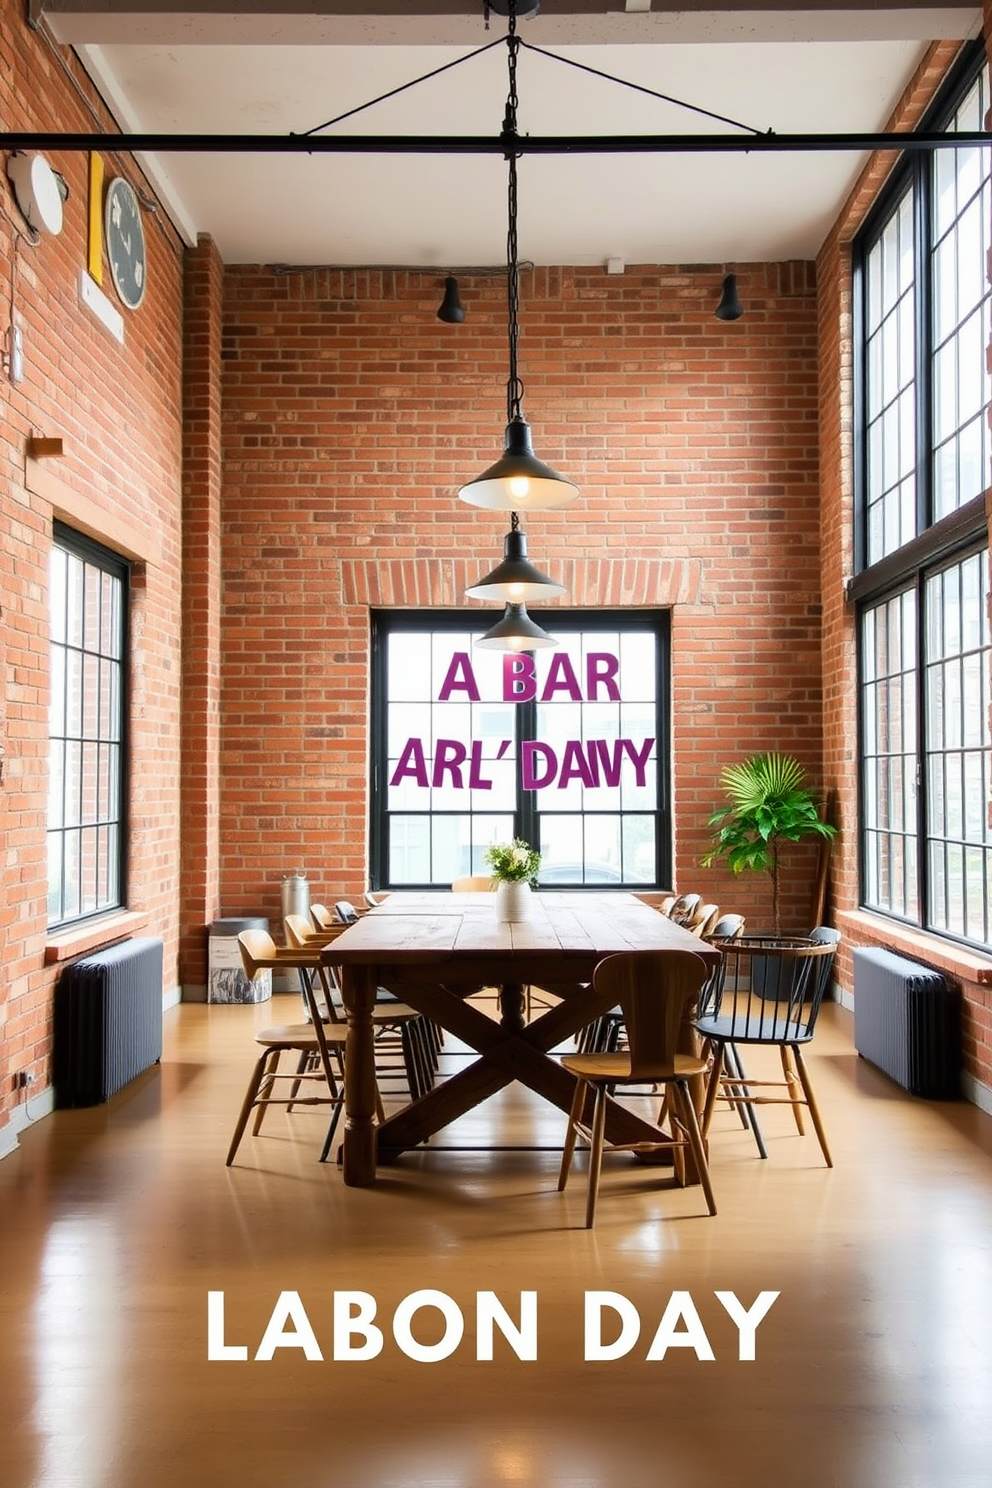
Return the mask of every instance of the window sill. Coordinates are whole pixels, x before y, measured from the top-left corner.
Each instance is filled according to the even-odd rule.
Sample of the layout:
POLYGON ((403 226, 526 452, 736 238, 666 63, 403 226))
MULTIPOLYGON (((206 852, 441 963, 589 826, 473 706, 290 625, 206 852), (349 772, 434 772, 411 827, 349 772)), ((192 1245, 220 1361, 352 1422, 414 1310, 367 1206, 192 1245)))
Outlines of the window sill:
POLYGON ((927 933, 864 910, 838 912, 835 916, 837 927, 843 931, 848 930, 856 944, 863 939, 923 961, 957 979, 985 986, 992 986, 992 958, 927 933))
POLYGON ((127 938, 148 926, 149 916, 141 912, 121 911, 94 921, 90 921, 51 935, 46 941, 44 959, 46 965, 57 964, 79 955, 127 938))

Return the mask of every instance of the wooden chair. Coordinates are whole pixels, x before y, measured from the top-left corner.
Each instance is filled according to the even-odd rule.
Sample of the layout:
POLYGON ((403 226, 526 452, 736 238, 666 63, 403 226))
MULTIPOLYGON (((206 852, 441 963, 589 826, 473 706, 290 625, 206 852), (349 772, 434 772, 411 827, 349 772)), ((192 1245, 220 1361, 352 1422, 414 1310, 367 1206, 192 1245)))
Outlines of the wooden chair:
POLYGON ((695 910, 701 902, 701 895, 693 893, 677 896, 669 911, 669 917, 678 923, 684 926, 695 910))
POLYGON ((745 923, 745 917, 739 914, 721 914, 703 934, 702 938, 711 941, 719 939, 737 939, 744 933, 745 923))
MULTIPOLYGON (((312 982, 308 982, 310 1022, 277 1026, 258 1031, 254 1037, 261 1050, 251 1074, 226 1159, 226 1166, 232 1165, 252 1110, 256 1111, 251 1134, 258 1135, 268 1107, 279 1104, 290 1110, 297 1105, 332 1105, 333 1112, 319 1160, 326 1161, 343 1106, 344 1047, 347 1029, 325 1024, 318 1013, 312 982), (287 1051, 298 1055, 295 1070, 279 1070, 281 1058, 287 1051), (289 1079, 292 1088, 285 1097, 275 1093, 289 1079), (300 1095, 302 1086, 314 1087, 315 1093, 300 1095)), ((316 953, 279 948, 265 930, 246 930, 237 936, 245 975, 252 979, 265 969, 307 968, 312 971, 317 963, 316 953)))
POLYGON ((677 897, 674 895, 667 895, 661 899, 657 906, 658 912, 667 917, 670 917, 672 908, 677 903, 677 897))
POLYGON ((310 915, 314 929, 321 931, 329 931, 342 923, 321 903, 310 903, 310 915))
POLYGON ((679 950, 630 951, 607 957, 595 968, 594 987, 612 996, 623 1011, 629 1047, 623 1052, 565 1055, 561 1065, 576 1076, 577 1084, 570 1112, 558 1183, 559 1192, 566 1185, 579 1132, 590 1141, 586 1228, 594 1225, 604 1143, 606 1104, 611 1087, 634 1083, 664 1086, 669 1097, 670 1136, 660 1131, 657 1143, 638 1143, 612 1150, 642 1151, 665 1147, 675 1148, 677 1176, 684 1178, 684 1148, 690 1147, 710 1215, 717 1213, 706 1158, 689 1082, 706 1073, 707 1060, 677 1051, 684 1018, 707 975, 707 963, 693 953, 679 950), (590 1087, 595 1093, 591 1130, 586 1130, 581 1121, 590 1087))
MULTIPOLYGON (((373 1015, 377 1053, 377 1077, 382 1082, 394 1076, 401 1068, 412 1100, 433 1088, 437 1067, 436 1051, 428 1023, 417 1011, 391 997, 377 1002, 373 1015), (385 1063, 382 1057, 388 1049, 398 1053, 400 1062, 385 1063)), ((317 931, 301 915, 288 915, 284 921, 287 936, 295 947, 318 951, 316 971, 308 970, 305 974, 312 985, 315 975, 320 981, 327 1018, 332 1024, 345 1026, 347 1021, 341 996, 340 981, 335 967, 318 954, 345 932, 347 925, 340 921, 326 931, 317 931)))
POLYGON ((487 875, 465 875, 455 879, 452 883, 451 890, 456 893, 493 892, 495 887, 493 879, 487 875))
POLYGON ((720 909, 718 905, 710 903, 699 903, 683 923, 691 933, 703 938, 707 937, 710 933, 711 927, 720 918, 720 909))
POLYGON ((712 1055, 702 1126, 706 1136, 718 1098, 745 1110, 761 1158, 768 1157, 754 1108, 762 1104, 789 1104, 800 1136, 805 1131, 801 1108, 807 1107, 827 1166, 833 1164, 802 1049, 812 1039, 820 1007, 829 983, 837 946, 836 941, 815 941, 808 937, 743 936, 719 942, 723 956, 717 975, 705 985, 695 1026, 712 1055), (778 1048, 782 1070, 782 1079, 757 1079, 746 1074, 740 1050, 749 1046, 778 1048))

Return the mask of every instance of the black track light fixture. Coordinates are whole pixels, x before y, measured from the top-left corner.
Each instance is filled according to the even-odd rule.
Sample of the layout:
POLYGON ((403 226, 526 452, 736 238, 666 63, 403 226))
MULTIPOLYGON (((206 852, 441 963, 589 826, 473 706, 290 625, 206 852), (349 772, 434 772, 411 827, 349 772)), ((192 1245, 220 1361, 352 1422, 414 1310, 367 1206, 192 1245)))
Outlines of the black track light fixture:
POLYGON ((462 322, 465 317, 465 311, 460 301, 457 277, 449 274, 445 280, 444 297, 437 311, 437 318, 444 323, 457 324, 462 322))
POLYGON ((725 321, 732 321, 741 317, 745 313, 738 297, 736 275, 728 274, 723 281, 721 298, 715 313, 716 318, 725 321))

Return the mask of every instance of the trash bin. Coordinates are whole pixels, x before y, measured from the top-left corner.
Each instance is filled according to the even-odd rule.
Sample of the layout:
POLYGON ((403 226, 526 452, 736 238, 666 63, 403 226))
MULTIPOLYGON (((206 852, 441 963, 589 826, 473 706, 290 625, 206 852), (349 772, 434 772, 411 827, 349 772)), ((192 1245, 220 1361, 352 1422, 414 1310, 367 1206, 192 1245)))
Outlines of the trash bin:
POLYGON ((272 994, 272 974, 267 969, 252 981, 244 974, 237 937, 241 931, 252 929, 269 930, 269 920, 263 917, 221 919, 210 923, 208 940, 208 974, 207 1003, 214 1004, 255 1003, 268 1000, 272 994))

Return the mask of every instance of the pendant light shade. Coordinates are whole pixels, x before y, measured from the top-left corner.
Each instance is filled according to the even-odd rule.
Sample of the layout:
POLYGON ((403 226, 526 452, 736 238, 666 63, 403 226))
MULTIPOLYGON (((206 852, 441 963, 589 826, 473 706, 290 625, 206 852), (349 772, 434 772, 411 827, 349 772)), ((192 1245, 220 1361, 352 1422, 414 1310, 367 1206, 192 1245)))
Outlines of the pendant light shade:
POLYGON ((557 645, 557 641, 531 619, 523 603, 518 604, 508 603, 502 619, 475 642, 478 647, 513 652, 525 651, 557 645))
POLYGON ((526 534, 515 527, 505 536, 503 561, 492 571, 465 592, 467 597, 484 600, 502 600, 512 604, 557 597, 565 593, 565 587, 541 572, 528 560, 526 534))
POLYGON ((457 278, 450 275, 445 278, 445 287, 443 300, 437 311, 437 318, 442 322, 455 324, 460 323, 464 320, 465 313, 460 301, 457 278))
POLYGON ((505 446, 502 457, 474 480, 461 487, 457 495, 468 504, 493 510, 511 510, 526 511, 552 509, 572 501, 579 494, 577 486, 534 456, 529 425, 520 417, 513 417, 506 427, 505 446))
POLYGON ((744 312, 737 293, 737 280, 735 275, 731 274, 725 277, 723 281, 721 300, 715 312, 715 317, 725 321, 732 321, 741 317, 744 312))

